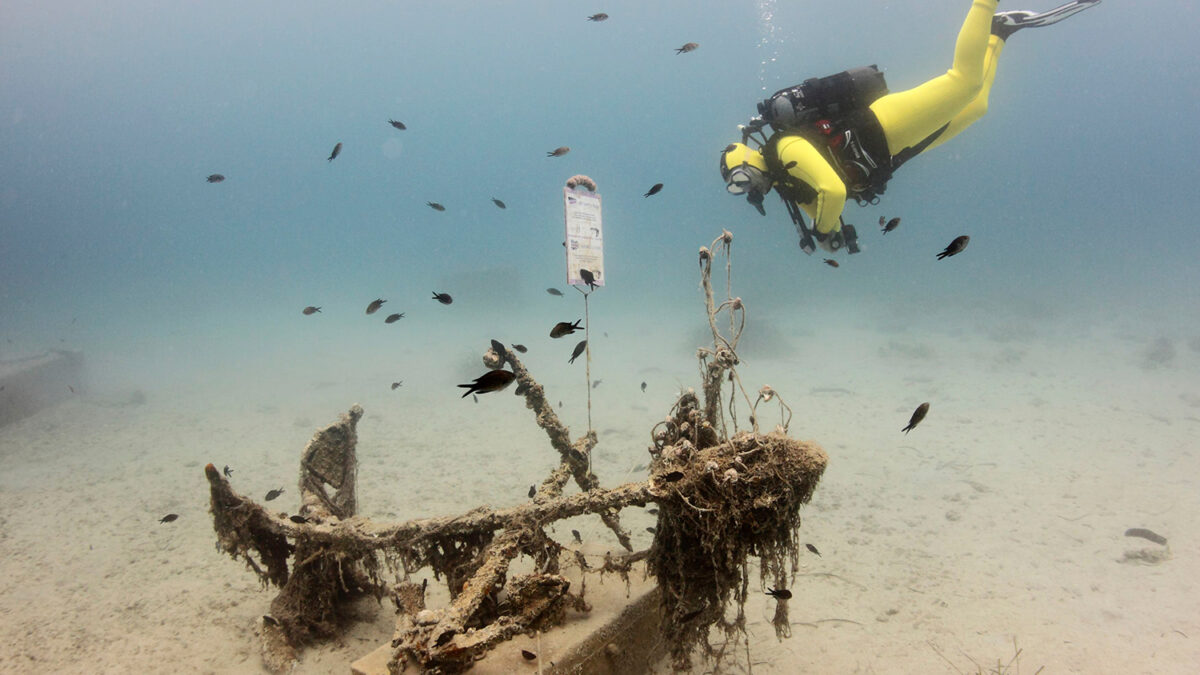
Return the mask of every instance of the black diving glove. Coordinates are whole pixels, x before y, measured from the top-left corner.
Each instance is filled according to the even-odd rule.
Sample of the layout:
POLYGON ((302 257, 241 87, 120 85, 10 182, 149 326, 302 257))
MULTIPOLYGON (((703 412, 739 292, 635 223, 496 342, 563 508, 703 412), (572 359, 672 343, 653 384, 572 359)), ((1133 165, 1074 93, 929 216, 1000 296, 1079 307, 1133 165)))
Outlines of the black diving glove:
POLYGON ((814 230, 813 234, 816 239, 820 248, 826 252, 835 253, 845 248, 851 255, 860 252, 856 230, 853 225, 843 223, 838 231, 826 234, 822 234, 814 230))
POLYGON ((824 234, 814 230, 813 235, 817 241, 818 246, 825 252, 835 253, 843 248, 845 243, 841 230, 824 234))

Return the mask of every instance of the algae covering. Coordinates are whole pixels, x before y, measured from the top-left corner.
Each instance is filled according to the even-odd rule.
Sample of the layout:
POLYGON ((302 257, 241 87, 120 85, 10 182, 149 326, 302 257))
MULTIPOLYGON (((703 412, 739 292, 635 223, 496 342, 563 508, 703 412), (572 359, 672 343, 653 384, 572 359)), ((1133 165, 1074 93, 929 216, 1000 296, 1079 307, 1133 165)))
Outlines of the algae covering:
MULTIPOLYGON (((764 385, 752 402, 738 375, 737 344, 746 325, 746 304, 732 295, 731 234, 726 230, 708 247, 700 248, 700 268, 713 344, 698 351, 703 398, 690 389, 682 393, 664 420, 651 430, 649 475, 645 481, 604 489, 589 467, 597 436, 591 431, 572 441, 540 386, 516 356, 495 341, 482 358, 489 369, 511 366, 524 400, 561 460, 525 504, 505 509, 477 508, 457 516, 384 524, 356 514, 356 425, 364 411, 356 404, 335 423, 317 432, 302 454, 300 470, 301 512, 292 516, 275 512, 237 493, 212 463, 206 467, 218 549, 245 562, 264 584, 281 588, 262 624, 264 662, 274 671, 290 669, 301 646, 337 636, 350 618, 349 601, 365 595, 391 599, 398 611, 389 670, 461 673, 496 645, 518 634, 553 629, 569 611, 589 611, 583 587, 576 591, 560 572, 573 565, 583 573, 628 575, 633 564, 643 559, 662 590, 662 631, 676 669, 690 669, 694 653, 716 662, 731 656, 730 647, 746 643, 744 606, 750 586, 750 558, 759 558, 759 585, 786 589, 797 571, 801 506, 809 501, 829 459, 819 446, 787 436, 791 413, 776 390, 764 385), (603 565, 592 568, 582 554, 548 537, 546 528, 559 520, 584 514, 597 514, 626 552, 606 555, 603 565), (659 505, 656 534, 649 551, 632 551, 629 534, 620 525, 621 508, 659 505), (426 607, 426 585, 411 582, 411 575, 426 568, 449 589, 450 604, 437 608, 426 607), (719 255, 725 261, 726 299, 717 305, 711 282, 713 263, 719 255), (766 433, 759 427, 758 406, 778 404, 781 421, 766 433), (533 573, 510 575, 510 565, 520 557, 532 562, 533 573), (739 427, 739 397, 746 406, 748 427, 739 427), (580 492, 563 494, 572 480, 580 492)), ((777 593, 776 630, 782 636, 788 632, 786 593, 777 593)))

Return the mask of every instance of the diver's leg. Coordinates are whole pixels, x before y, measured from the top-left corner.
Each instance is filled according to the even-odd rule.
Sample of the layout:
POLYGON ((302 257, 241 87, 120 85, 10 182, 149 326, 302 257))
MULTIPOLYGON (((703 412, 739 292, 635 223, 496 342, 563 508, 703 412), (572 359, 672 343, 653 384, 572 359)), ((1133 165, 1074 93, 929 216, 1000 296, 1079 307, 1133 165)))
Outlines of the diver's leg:
POLYGON ((953 137, 970 125, 984 116, 988 108, 988 99, 995 76, 999 57, 1009 36, 1019 28, 1043 26, 1055 23, 1089 7, 1099 4, 1100 0, 1078 0, 1040 14, 1029 12, 1011 12, 997 13, 993 21, 992 36, 989 40, 984 69, 984 84, 978 95, 957 115, 953 118, 945 130, 925 150, 934 148, 953 137), (1020 22, 1015 21, 1013 15, 1021 15, 1020 22))
POLYGON ((952 119, 946 128, 925 150, 936 147, 953 137, 970 125, 984 116, 987 111, 989 94, 995 77, 999 57, 1005 43, 1002 39, 994 35, 989 40, 987 54, 984 67, 984 81, 982 89, 970 103, 952 119))
POLYGON ((993 20, 992 32, 1003 40, 1007 40, 1011 34, 1023 28, 1044 26, 1056 23, 1080 11, 1099 4, 1100 0, 1074 0, 1058 7, 1041 13, 1037 13, 1029 11, 1010 11, 997 13, 993 20))
POLYGON ((952 68, 944 74, 911 89, 886 95, 869 105, 878 120, 886 138, 890 154, 896 155, 906 148, 912 147, 949 122, 978 95, 984 85, 984 66, 992 24, 998 0, 974 0, 957 38, 952 68))

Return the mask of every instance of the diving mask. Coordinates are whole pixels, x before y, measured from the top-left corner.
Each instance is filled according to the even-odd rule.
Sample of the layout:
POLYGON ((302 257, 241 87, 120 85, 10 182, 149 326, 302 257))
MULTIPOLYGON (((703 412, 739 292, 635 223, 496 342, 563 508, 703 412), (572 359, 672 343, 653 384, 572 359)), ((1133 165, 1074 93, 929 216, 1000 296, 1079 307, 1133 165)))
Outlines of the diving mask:
POLYGON ((748 164, 744 164, 730 171, 727 177, 727 192, 736 195, 742 195, 753 190, 762 193, 769 191, 770 185, 762 171, 748 164))
POLYGON ((721 156, 720 164, 721 174, 727 185, 727 191, 731 194, 738 195, 757 194, 761 195, 770 191, 772 184, 767 172, 767 164, 761 152, 750 148, 741 142, 728 145, 721 156))

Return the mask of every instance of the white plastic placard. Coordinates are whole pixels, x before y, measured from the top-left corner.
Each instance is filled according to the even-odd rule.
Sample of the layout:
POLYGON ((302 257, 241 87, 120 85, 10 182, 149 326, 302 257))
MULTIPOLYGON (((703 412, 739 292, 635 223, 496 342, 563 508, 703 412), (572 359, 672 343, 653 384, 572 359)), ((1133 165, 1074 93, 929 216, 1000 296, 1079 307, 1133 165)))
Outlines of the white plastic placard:
POLYGON ((601 214, 601 198, 599 194, 583 190, 564 188, 565 237, 567 265, 567 283, 571 285, 582 285, 586 283, 580 275, 580 269, 587 269, 593 274, 595 286, 604 286, 602 221, 601 214))

